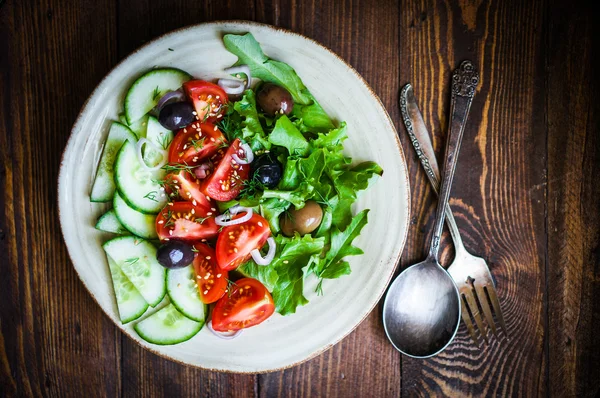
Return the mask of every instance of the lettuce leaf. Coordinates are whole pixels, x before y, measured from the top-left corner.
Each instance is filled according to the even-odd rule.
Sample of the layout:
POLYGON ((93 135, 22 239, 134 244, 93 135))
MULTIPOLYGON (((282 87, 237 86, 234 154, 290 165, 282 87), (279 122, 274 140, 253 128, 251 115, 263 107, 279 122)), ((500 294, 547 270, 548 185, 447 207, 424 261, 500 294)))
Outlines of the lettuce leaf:
POLYGON ((277 121, 273 130, 268 137, 270 143, 287 148, 290 155, 297 155, 304 156, 309 151, 309 144, 305 137, 302 134, 290 120, 287 116, 283 115, 277 121))

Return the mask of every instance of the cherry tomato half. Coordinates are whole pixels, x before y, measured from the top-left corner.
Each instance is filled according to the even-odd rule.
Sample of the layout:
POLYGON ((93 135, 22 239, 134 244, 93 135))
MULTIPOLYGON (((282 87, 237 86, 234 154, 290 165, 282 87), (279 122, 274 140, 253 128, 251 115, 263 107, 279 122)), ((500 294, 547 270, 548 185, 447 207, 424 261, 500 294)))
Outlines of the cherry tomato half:
POLYGON ((172 173, 166 176, 164 186, 170 197, 177 196, 183 200, 192 202, 193 205, 205 208, 206 212, 216 211, 216 208, 210 198, 200 191, 200 181, 190 172, 186 170, 181 170, 177 173, 172 173))
POLYGON ((227 143, 225 136, 214 124, 196 122, 178 131, 169 148, 169 162, 173 163, 191 165, 198 165, 217 152, 220 147, 227 143))
POLYGON ((208 239, 214 237, 218 234, 220 228, 215 222, 215 217, 217 213, 200 206, 194 206, 192 202, 183 201, 167 204, 157 216, 156 221, 156 229, 160 240, 164 240, 175 239, 187 241, 196 241, 202 239, 208 239))
POLYGON ((232 291, 222 297, 217 303, 212 313, 212 326, 214 330, 223 332, 234 331, 254 326, 259 324, 271 316, 275 309, 274 303, 271 295, 262 283, 255 279, 249 278, 244 278, 235 282, 232 288, 232 291))
POLYGON ((228 272, 220 269, 217 265, 215 251, 207 245, 200 243, 195 243, 194 248, 196 252, 196 256, 193 262, 194 269, 196 274, 196 282, 198 286, 200 297, 203 303, 208 304, 215 302, 221 298, 225 294, 227 287, 228 272))
POLYGON ((201 80, 193 80, 182 84, 187 95, 194 105, 197 114, 196 117, 198 121, 215 123, 221 118, 225 111, 225 108, 228 103, 228 97, 221 87, 215 84, 201 80))
MULTIPOLYGON (((240 224, 224 227, 218 237, 216 247, 216 252, 217 262, 220 268, 224 270, 233 270, 250 258, 252 250, 262 248, 271 233, 267 220, 255 213, 248 221, 240 224)), ((243 215, 236 215, 236 219, 243 215)))
POLYGON ((235 139, 216 167, 213 173, 203 180, 200 190, 213 199, 220 201, 227 201, 235 199, 239 194, 243 187, 243 183, 248 179, 250 168, 250 164, 238 164, 232 157, 236 152, 240 157, 240 139, 235 139))

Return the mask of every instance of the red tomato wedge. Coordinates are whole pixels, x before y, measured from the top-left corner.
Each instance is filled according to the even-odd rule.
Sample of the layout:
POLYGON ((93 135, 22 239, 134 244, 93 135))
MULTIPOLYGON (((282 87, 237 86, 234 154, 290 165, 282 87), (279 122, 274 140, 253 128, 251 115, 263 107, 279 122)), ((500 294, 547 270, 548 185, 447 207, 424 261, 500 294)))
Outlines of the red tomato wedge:
POLYGON ((182 84, 187 95, 194 105, 197 114, 196 119, 202 122, 217 122, 222 116, 228 103, 228 97, 224 90, 218 85, 202 80, 193 80, 182 84))
POLYGON ((240 139, 235 139, 216 167, 213 173, 203 180, 200 190, 213 199, 220 201, 227 201, 235 199, 239 194, 243 187, 244 182, 248 180, 250 169, 250 164, 239 164, 231 157, 236 153, 241 157, 240 148, 240 139))
POLYGON ((217 236, 220 227, 215 222, 215 217, 217 213, 200 206, 194 206, 192 202, 183 201, 167 204, 157 216, 156 221, 156 228, 160 241, 165 240, 174 239, 186 241, 195 241, 203 239, 208 239, 217 236))
POLYGON ((189 171, 185 170, 181 170, 177 173, 173 173, 166 176, 164 186, 170 197, 179 196, 182 200, 189 201, 195 206, 202 206, 207 212, 216 211, 216 207, 209 197, 200 191, 200 186, 201 182, 189 171))
MULTIPOLYGON (((224 227, 218 237, 216 247, 216 256, 219 267, 224 270, 233 270, 250 258, 252 250, 262 248, 271 233, 267 220, 255 213, 249 220, 243 223, 231 226, 224 227)), ((233 218, 238 218, 243 215, 237 215, 233 218)))
POLYGON ((207 245, 200 243, 195 243, 194 248, 196 252, 196 256, 193 262, 194 269, 196 274, 196 282, 198 286, 200 297, 203 303, 208 304, 215 302, 221 298, 225 293, 227 289, 228 272, 220 269, 217 265, 215 251, 207 245))
POLYGON ((222 133, 214 124, 195 122, 190 125, 178 131, 169 148, 169 163, 192 165, 198 165, 217 152, 220 147, 227 143, 226 137, 222 133))
POLYGON ((249 278, 244 278, 235 282, 232 288, 232 291, 222 297, 217 303, 212 313, 212 326, 215 331, 225 332, 230 331, 234 331, 254 326, 259 324, 271 316, 275 310, 275 306, 271 295, 262 283, 255 279, 249 278))

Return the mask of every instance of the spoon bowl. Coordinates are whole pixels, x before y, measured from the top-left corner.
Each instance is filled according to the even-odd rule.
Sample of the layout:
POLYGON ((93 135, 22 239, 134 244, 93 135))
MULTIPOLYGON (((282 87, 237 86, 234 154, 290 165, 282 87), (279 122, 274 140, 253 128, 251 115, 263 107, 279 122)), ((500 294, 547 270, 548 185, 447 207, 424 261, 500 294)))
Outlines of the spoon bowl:
POLYGON ((383 309, 383 320, 384 328, 388 338, 395 348, 406 355, 419 358, 425 358, 435 355, 443 350, 453 339, 458 330, 460 317, 460 300, 456 285, 445 270, 434 260, 429 259, 408 268, 397 277, 390 287, 386 296, 383 309))

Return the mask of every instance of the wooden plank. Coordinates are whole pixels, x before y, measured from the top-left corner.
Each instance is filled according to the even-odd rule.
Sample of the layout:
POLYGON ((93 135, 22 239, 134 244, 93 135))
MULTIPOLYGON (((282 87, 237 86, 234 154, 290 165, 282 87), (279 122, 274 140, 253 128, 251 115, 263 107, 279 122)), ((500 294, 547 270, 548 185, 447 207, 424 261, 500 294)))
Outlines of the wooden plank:
POLYGON ((119 347, 115 343, 116 329, 95 303, 78 279, 63 244, 57 214, 57 181, 60 156, 78 112, 89 94, 116 60, 115 13, 113 1, 82 1, 75 7, 67 7, 59 0, 40 0, 25 2, 7 2, 0 10, 0 236, 2 286, 0 294, 0 395, 39 396, 55 396, 65 392, 81 396, 115 396, 119 390, 119 347))
MULTIPOLYGON (((448 2, 430 0, 425 2, 407 1, 402 3, 400 17, 401 83, 412 82, 428 128, 434 132, 436 150, 441 151, 448 122, 449 85, 451 72, 464 59, 471 59, 478 65, 481 75, 480 89, 474 100, 459 159, 451 202, 467 248, 486 259, 498 282, 498 292, 511 337, 510 341, 493 339, 490 345, 478 350, 471 342, 465 327, 461 325, 458 336, 445 352, 429 360, 418 360, 402 357, 402 396, 466 396, 543 395, 546 391, 546 354, 544 348, 545 231, 544 218, 544 192, 535 188, 545 181, 545 119, 543 29, 544 3, 507 1, 493 2, 474 1, 448 2)), ((429 188, 425 188, 425 175, 420 172, 411 176, 412 210, 417 226, 411 228, 403 265, 421 258, 427 235, 419 232, 430 231, 433 220, 429 188)), ((412 152, 406 145, 410 164, 418 164, 412 152)))
MULTIPOLYGON (((396 104, 398 90, 397 81, 399 68, 397 19, 398 5, 393 1, 382 1, 375 5, 369 1, 309 2, 281 1, 268 1, 258 0, 256 8, 258 21, 284 27, 308 36, 330 48, 353 66, 368 82, 380 97, 395 121, 399 121, 399 113, 396 104)), ((290 369, 259 376, 259 395, 267 397, 274 396, 318 396, 337 397, 368 396, 379 397, 400 395, 400 355, 389 344, 383 331, 380 305, 373 312, 353 333, 338 344, 315 359, 290 369)))
POLYGON ((549 388, 555 396, 597 396, 600 392, 600 340, 597 335, 600 325, 600 254, 598 243, 600 239, 600 186, 597 182, 597 168, 600 163, 600 82, 596 74, 600 64, 598 41, 592 40, 600 34, 590 3, 578 2, 565 3, 553 0, 549 9, 548 47, 548 176, 547 183, 548 217, 548 258, 549 354, 549 388))
MULTIPOLYGON (((179 364, 159 357, 143 349, 124 335, 122 339, 123 361, 122 366, 123 396, 175 396, 179 397, 203 395, 208 396, 234 396, 238 397, 255 396, 255 375, 238 375, 206 371, 179 364)), ((123 58, 142 44, 174 29, 206 21, 232 19, 252 19, 254 14, 254 2, 214 1, 198 2, 163 0, 138 0, 119 3, 118 18, 119 58, 123 58)))

